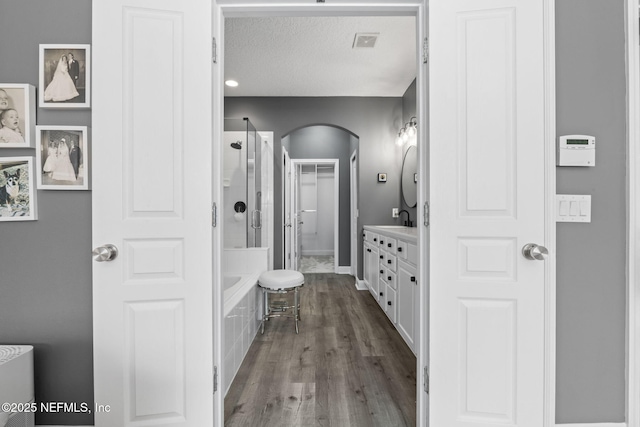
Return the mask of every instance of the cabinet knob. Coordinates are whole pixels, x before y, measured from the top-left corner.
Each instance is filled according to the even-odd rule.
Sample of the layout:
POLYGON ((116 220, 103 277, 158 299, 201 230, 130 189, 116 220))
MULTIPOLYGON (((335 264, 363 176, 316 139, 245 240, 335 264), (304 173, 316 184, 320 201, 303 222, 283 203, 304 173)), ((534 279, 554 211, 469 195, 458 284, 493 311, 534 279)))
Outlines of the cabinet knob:
POLYGON ((398 252, 402 252, 402 247, 398 247, 397 250, 398 252))
POLYGON ((387 259, 387 263, 390 264, 393 262, 389 259, 388 261, 387 259))
POLYGON ((380 244, 384 244, 384 241, 382 240, 381 239, 380 244))
POLYGON ((377 238, 374 238, 373 241, 376 242, 377 240, 377 238))
POLYGON ((415 282, 416 281, 416 277, 415 276, 411 276, 410 280, 412 281, 410 282, 415 282))
POLYGON ((371 252, 371 249, 367 249, 368 252, 371 252))
POLYGON ((383 259, 383 255, 380 255, 379 258, 382 259, 383 259))
POLYGON ((383 296, 384 295, 383 292, 378 293, 381 295, 379 296, 383 296))
POLYGON ((389 276, 386 278, 390 281, 391 280, 391 276, 389 276))
POLYGON ((383 270, 380 270, 380 274, 383 274, 383 270))
POLYGON ((389 243, 386 245, 390 248, 393 246, 391 245, 393 244, 389 243))
POLYGON ((390 306, 393 304, 391 303, 393 302, 389 301, 386 303, 390 306))

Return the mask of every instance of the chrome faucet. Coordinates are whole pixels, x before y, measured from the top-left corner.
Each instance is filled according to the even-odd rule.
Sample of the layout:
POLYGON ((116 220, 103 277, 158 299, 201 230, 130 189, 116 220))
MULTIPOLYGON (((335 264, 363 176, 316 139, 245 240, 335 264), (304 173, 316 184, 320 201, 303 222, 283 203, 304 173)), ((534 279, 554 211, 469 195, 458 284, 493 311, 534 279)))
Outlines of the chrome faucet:
POLYGON ((399 211, 398 216, 399 218, 401 213, 402 214, 403 212, 407 214, 407 221, 404 222, 404 225, 410 227, 412 227, 412 223, 410 219, 410 215, 408 211, 403 209, 404 210, 399 211))

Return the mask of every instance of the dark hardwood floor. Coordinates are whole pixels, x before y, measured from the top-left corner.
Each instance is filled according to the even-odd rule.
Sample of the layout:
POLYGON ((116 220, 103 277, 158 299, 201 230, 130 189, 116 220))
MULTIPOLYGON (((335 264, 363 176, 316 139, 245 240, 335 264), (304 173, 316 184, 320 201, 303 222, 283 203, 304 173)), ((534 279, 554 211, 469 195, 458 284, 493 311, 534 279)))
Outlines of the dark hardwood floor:
POLYGON ((305 275, 305 285, 301 291, 301 314, 300 333, 296 336, 293 319, 284 318, 271 319, 266 323, 264 335, 257 335, 225 399, 225 426, 385 426, 416 426, 416 358, 395 329, 368 291, 356 291, 353 276, 318 273, 305 275))

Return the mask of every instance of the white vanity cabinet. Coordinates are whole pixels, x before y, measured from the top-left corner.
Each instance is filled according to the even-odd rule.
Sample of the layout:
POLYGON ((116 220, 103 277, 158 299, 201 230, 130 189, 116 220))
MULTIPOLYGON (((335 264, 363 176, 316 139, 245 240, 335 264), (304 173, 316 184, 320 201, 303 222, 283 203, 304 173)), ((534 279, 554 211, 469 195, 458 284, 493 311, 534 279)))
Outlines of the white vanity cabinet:
POLYGON ((389 226, 365 226, 363 235, 364 261, 364 279, 365 283, 380 306, 398 330, 400 334, 415 354, 416 348, 416 327, 418 320, 418 296, 416 272, 417 268, 417 228, 389 226))

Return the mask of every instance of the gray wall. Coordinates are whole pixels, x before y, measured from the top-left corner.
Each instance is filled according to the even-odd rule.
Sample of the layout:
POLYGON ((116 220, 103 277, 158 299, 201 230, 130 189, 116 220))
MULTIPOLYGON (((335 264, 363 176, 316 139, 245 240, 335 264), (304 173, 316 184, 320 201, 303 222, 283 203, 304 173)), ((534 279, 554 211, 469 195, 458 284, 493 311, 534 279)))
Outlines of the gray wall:
MULTIPOLYGON (((93 402, 91 253, 91 191, 50 191, 42 190, 37 192, 39 220, 29 222, 5 222, 0 224, 0 257, 2 268, 0 276, 0 344, 30 344, 35 346, 35 381, 36 399, 41 402, 93 402)), ((0 0, 0 83, 28 83, 38 87, 38 60, 40 43, 80 44, 91 43, 91 0, 0 0)), ((90 110, 57 110, 37 109, 37 125, 91 125, 90 110)), ((80 425, 93 424, 93 414, 38 413, 35 424, 80 425)), ((0 148, 0 156, 35 155, 34 149, 14 149, 0 148)))
MULTIPOLYGON (((593 195, 592 224, 558 224, 558 287, 557 422, 615 422, 624 420, 625 212, 625 101, 623 0, 557 0, 557 70, 558 134, 582 132, 597 136, 597 167, 586 169, 558 168, 558 193, 593 195)), ((38 401, 93 402, 91 283, 91 193, 87 191, 38 191, 39 221, 0 224, 2 272, 0 276, 0 344, 35 344, 36 386, 38 401)), ((391 223, 390 208, 399 206, 397 188, 389 184, 398 179, 402 159, 391 144, 401 124, 402 104, 401 99, 325 99, 293 98, 271 99, 227 99, 227 117, 249 117, 259 129, 276 131, 276 139, 296 128, 315 123, 329 123, 345 127, 360 136, 361 224, 391 223), (377 184, 376 173, 388 172, 390 181, 386 184, 377 184)), ((91 2, 87 0, 0 0, 0 82, 5 83, 29 83, 37 86, 38 43, 91 43, 91 2)), ((38 124, 90 125, 89 110, 65 111, 38 109, 38 124)), ((78 414, 38 414, 37 424, 92 425, 93 416, 78 414)), ((2 157, 35 153, 28 149, 1 149, 2 157)), ((276 161, 276 177, 280 176, 281 165, 276 161)))
POLYGON ((596 168, 557 167, 557 193, 562 194, 592 194, 592 222, 588 224, 557 223, 557 422, 624 422, 625 378, 625 182, 625 111, 624 0, 556 0, 557 42, 557 135, 584 134, 596 136, 596 168))
POLYGON ((295 130, 288 135, 288 151, 291 159, 314 159, 335 158, 339 159, 339 261, 338 266, 349 266, 351 253, 350 231, 350 181, 349 176, 352 135, 342 129, 323 125, 317 125, 295 130))
MULTIPOLYGON (((402 152, 395 144, 395 138, 399 129, 402 125, 402 98, 358 98, 336 97, 318 98, 296 97, 266 98, 228 97, 225 101, 225 118, 248 117, 257 129, 274 132, 275 186, 274 204, 275 208, 275 246, 274 251, 276 269, 282 265, 277 255, 282 253, 281 239, 282 203, 280 188, 281 184, 281 174, 280 161, 282 157, 280 141, 282 137, 297 129, 316 124, 322 124, 336 126, 346 129, 359 137, 359 229, 366 224, 390 225, 395 221, 391 216, 392 207, 400 207, 399 183, 402 160, 402 152), (377 173, 388 173, 387 183, 377 183, 377 173)), ((358 276, 362 278, 362 262, 359 262, 358 276)), ((358 257, 362 256, 361 241, 359 241, 358 257)))

